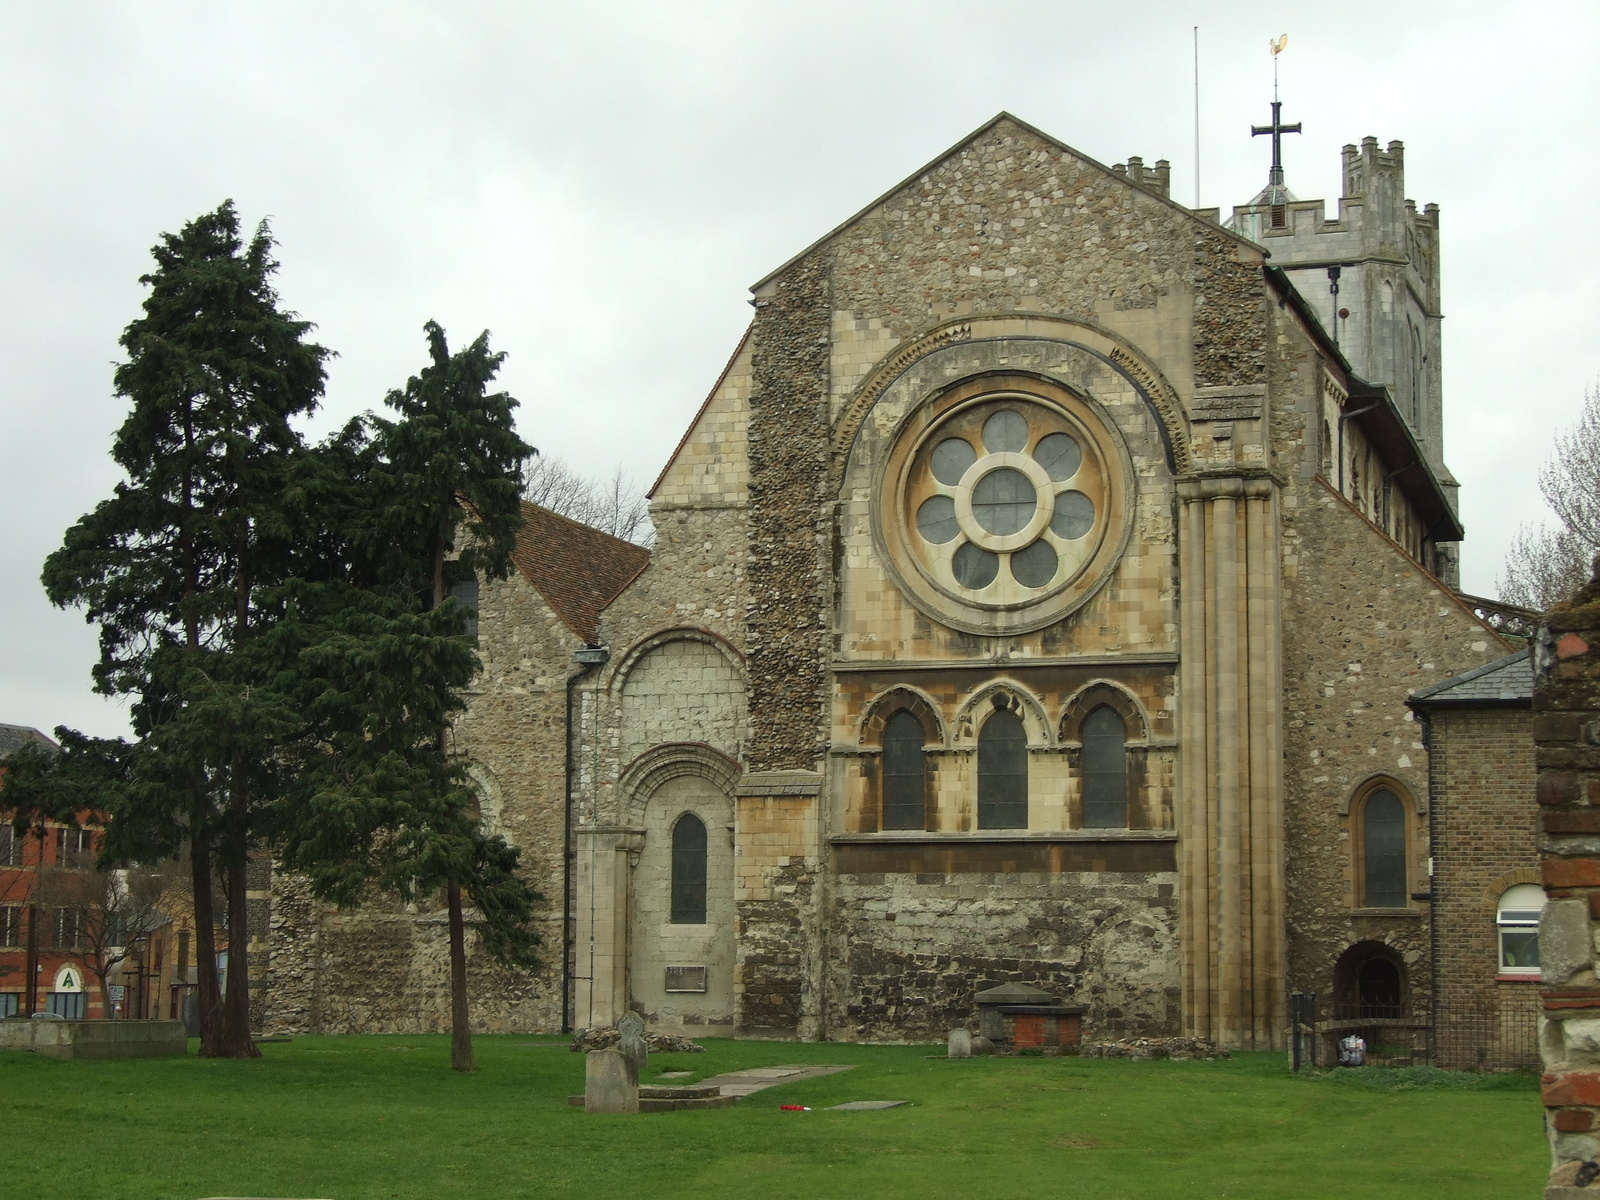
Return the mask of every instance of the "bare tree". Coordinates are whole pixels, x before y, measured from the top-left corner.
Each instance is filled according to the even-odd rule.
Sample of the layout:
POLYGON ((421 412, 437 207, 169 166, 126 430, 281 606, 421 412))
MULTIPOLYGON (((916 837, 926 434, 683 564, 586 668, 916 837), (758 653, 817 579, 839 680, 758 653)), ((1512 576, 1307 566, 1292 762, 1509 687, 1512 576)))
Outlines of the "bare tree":
POLYGON ((183 866, 172 859, 152 867, 77 870, 54 867, 40 868, 31 899, 44 912, 48 912, 58 950, 77 960, 98 981, 105 1013, 111 1012, 110 977, 135 951, 139 943, 170 922, 169 911, 180 904, 185 883, 183 866))
POLYGON ((627 477, 619 465, 608 481, 596 481, 585 478, 557 456, 540 456, 525 468, 525 498, 535 504, 616 537, 647 547, 654 542, 654 530, 649 518, 648 503, 643 491, 627 477))
POLYGON ((1497 588, 1503 601, 1544 612, 1565 600, 1589 579, 1591 561, 1600 549, 1600 386, 1586 390, 1584 407, 1576 425, 1556 438, 1552 455, 1540 474, 1539 485, 1543 497, 1560 522, 1558 528, 1523 526, 1514 538, 1497 588))

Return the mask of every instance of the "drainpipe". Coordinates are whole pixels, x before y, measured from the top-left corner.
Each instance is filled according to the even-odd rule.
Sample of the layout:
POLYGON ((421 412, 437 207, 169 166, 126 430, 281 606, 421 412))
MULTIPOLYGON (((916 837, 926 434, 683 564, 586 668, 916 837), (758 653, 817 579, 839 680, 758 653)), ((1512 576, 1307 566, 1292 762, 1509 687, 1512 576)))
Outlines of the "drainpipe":
MULTIPOLYGON (((1439 957, 1439 926, 1437 908, 1438 901, 1434 870, 1436 842, 1438 791, 1435 786, 1436 768, 1432 747, 1431 723, 1425 712, 1417 710, 1416 714, 1422 726, 1422 741, 1428 757, 1428 891, 1430 934, 1430 1031, 1434 1059, 1438 1053, 1438 1015, 1440 974, 1439 957)), ((1413 894, 1412 900, 1420 898, 1419 894, 1413 894)))
POLYGON ((562 982, 562 1034, 572 1033, 572 956, 573 940, 572 883, 574 852, 572 846, 573 824, 574 758, 573 698, 575 685, 594 669, 604 664, 610 658, 606 647, 585 646, 573 655, 580 669, 567 678, 566 687, 563 879, 562 982))

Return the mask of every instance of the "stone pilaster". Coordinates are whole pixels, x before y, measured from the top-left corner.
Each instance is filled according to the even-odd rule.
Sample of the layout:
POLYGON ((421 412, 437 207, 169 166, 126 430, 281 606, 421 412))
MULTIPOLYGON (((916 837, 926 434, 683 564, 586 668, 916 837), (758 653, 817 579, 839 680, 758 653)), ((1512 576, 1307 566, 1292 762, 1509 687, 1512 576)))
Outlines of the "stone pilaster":
POLYGON ((1545 1191, 1546 1200, 1566 1200, 1591 1194, 1586 1185, 1600 1174, 1600 987, 1595 960, 1596 916, 1600 914, 1600 582, 1597 578, 1568 604, 1550 613, 1535 650, 1534 728, 1540 825, 1541 874, 1548 900, 1539 933, 1543 979, 1540 1047, 1545 1069, 1541 1087, 1554 1166, 1545 1191))
POLYGON ((611 1026, 628 1008, 630 996, 628 979, 630 895, 633 864, 643 847, 644 830, 623 827, 592 826, 575 829, 575 928, 572 1020, 575 1027, 611 1026))
POLYGON ((1236 1048, 1275 1049, 1281 1041, 1284 1018, 1284 893, 1282 784, 1280 584, 1275 483, 1268 477, 1207 476, 1180 480, 1181 635, 1180 701, 1183 753, 1178 823, 1185 1026, 1188 1032, 1236 1048))

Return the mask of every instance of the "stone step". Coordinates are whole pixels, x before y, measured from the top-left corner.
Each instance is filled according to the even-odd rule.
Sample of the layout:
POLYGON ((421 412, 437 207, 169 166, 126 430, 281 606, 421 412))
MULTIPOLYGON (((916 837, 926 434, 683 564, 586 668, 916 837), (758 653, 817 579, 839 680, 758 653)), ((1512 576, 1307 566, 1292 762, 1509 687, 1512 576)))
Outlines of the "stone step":
POLYGON ((721 1092, 719 1085, 702 1083, 683 1085, 640 1085, 639 1094, 641 1100, 648 1098, 666 1100, 689 1099, 697 1099, 720 1096, 721 1092))
MULTIPOLYGON (((661 1112, 692 1109, 706 1109, 736 1106, 739 1097, 732 1095, 719 1095, 716 1089, 679 1089, 640 1087, 639 1112, 661 1112), (649 1092, 691 1090, 708 1094, 680 1097, 651 1096, 649 1092)), ((569 1105, 580 1109, 585 1107, 585 1097, 581 1094, 568 1096, 569 1105)))
POLYGON ((647 1098, 641 1095, 639 1109, 640 1113, 732 1107, 737 1103, 738 1097, 716 1095, 692 1098, 672 1099, 647 1098))

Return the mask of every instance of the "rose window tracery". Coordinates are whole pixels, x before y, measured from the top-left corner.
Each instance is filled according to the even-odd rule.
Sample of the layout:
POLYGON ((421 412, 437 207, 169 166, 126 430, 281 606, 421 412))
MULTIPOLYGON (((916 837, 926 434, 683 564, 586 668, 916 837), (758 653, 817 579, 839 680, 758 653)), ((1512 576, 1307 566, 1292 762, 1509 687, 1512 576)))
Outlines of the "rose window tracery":
POLYGON ((1036 626, 1079 603, 1096 587, 1120 548, 1108 535, 1126 534, 1115 497, 1129 487, 1116 446, 1088 405, 1073 397, 995 390, 945 399, 896 444, 885 480, 884 537, 911 599, 963 628, 1036 626))

